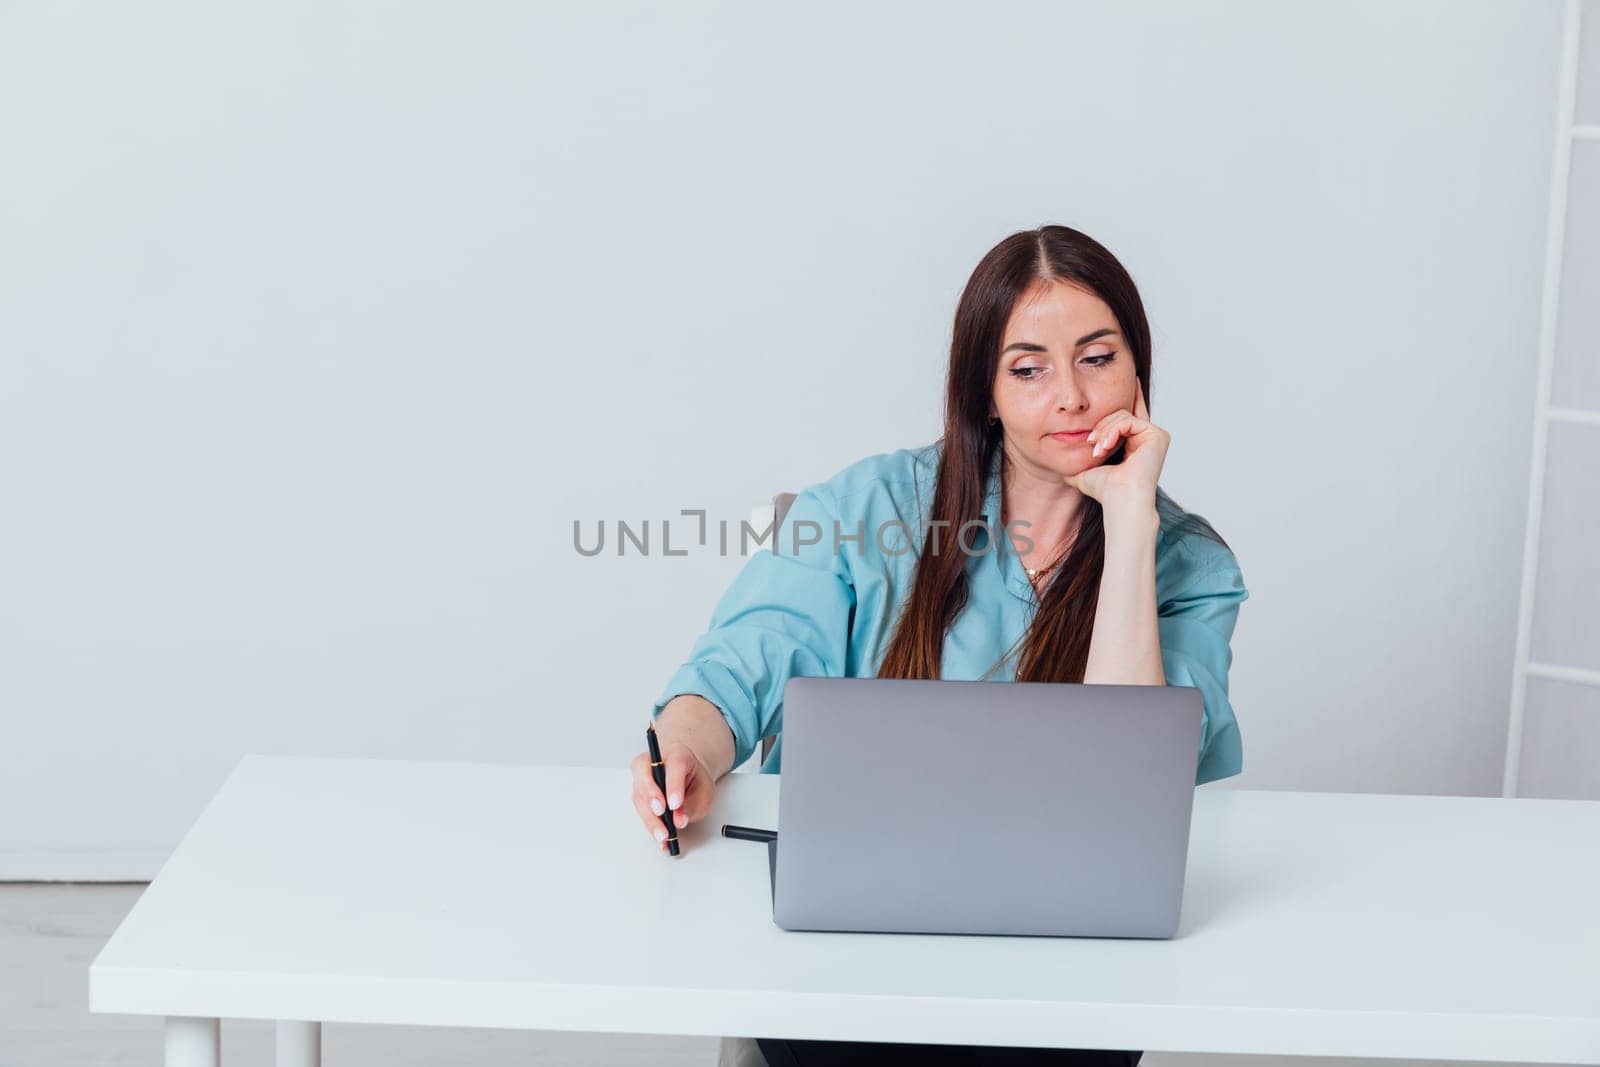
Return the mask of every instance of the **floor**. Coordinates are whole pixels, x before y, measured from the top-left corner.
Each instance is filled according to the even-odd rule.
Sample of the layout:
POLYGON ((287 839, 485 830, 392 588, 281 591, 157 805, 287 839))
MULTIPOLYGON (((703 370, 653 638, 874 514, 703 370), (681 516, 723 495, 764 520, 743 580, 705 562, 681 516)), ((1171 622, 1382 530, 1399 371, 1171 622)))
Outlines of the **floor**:
MULTIPOLYGON (((91 1015, 87 1009, 87 967, 143 890, 144 884, 0 883, 0 1067, 85 1067, 107 1065, 159 1067, 162 1057, 162 1023, 155 1018, 91 1015)), ((329 1024, 323 1027, 323 1059, 327 1067, 434 1067, 532 1067, 626 1065, 661 1067, 715 1067, 718 1040, 707 1038, 329 1024)), ((221 1026, 225 1067, 270 1067, 273 1061, 273 1023, 226 1019, 221 1026)), ((1148 1053, 1140 1067, 1348 1067, 1376 1061, 1148 1053)), ((1389 1067, 1448 1067, 1449 1061, 1387 1061, 1389 1067)))

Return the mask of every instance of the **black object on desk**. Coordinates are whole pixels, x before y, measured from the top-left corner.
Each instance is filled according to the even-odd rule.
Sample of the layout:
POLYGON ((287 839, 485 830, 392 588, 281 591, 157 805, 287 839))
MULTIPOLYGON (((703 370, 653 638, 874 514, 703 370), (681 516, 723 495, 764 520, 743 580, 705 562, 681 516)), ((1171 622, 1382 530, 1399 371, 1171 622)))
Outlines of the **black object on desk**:
MULTIPOLYGON (((651 764, 652 777, 662 794, 664 804, 666 799, 666 780, 665 771, 655 731, 652 723, 647 726, 647 741, 651 764)), ((661 817, 669 835, 667 841, 669 854, 676 857, 681 853, 671 809, 666 807, 661 817)))
POLYGON ((777 839, 777 831, 731 824, 723 824, 722 834, 726 837, 759 842, 771 842, 777 839))

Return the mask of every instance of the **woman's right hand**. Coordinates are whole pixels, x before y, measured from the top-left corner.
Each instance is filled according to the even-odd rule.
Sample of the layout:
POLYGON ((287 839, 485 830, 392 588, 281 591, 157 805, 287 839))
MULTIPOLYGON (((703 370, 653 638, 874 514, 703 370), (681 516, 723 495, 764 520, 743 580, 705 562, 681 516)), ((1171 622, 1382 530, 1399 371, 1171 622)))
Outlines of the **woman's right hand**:
POLYGON ((688 745, 680 741, 662 741, 658 736, 666 783, 665 797, 654 781, 648 751, 640 752, 631 762, 633 804, 645 828, 662 852, 668 852, 666 825, 660 816, 668 807, 672 808, 674 825, 680 832, 680 855, 683 845, 681 831, 687 824, 705 817, 712 808, 716 783, 709 770, 688 745))

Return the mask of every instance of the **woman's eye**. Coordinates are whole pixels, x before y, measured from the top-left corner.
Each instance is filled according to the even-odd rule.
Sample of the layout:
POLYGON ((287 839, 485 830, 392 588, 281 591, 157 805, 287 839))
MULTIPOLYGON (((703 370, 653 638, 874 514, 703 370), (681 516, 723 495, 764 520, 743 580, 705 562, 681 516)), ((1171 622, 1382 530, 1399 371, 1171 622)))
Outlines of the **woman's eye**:
MULTIPOLYGON (((1019 379, 1026 381, 1035 379, 1044 368, 1032 367, 1018 367, 1009 369, 1010 374, 1019 379)), ((1115 353, 1109 353, 1087 358, 1083 362, 1088 365, 1098 367, 1110 362, 1115 358, 1115 353)))

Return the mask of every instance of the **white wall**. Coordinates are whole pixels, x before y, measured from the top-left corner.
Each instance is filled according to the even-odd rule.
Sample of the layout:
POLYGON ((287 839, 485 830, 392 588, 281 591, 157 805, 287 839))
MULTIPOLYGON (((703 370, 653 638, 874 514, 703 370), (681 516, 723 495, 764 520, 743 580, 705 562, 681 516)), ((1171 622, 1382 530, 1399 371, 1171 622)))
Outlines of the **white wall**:
POLYGON ((281 752, 623 765, 638 748, 649 703, 690 645, 739 559, 578 557, 572 520, 663 518, 695 506, 736 524, 765 493, 816 482, 862 455, 933 439, 954 300, 978 257, 1009 231, 1054 221, 1088 230, 1124 259, 1143 289, 1157 340, 1152 416, 1173 434, 1164 485, 1230 539, 1253 595, 1241 613, 1232 680, 1247 768, 1229 787, 1497 794, 1504 752, 1527 490, 1560 6, 1485 0, 1287 6, 1263 1, 1195 5, 706 5, 7 4, 0 17, 0 876, 148 876, 243 752, 281 752))

